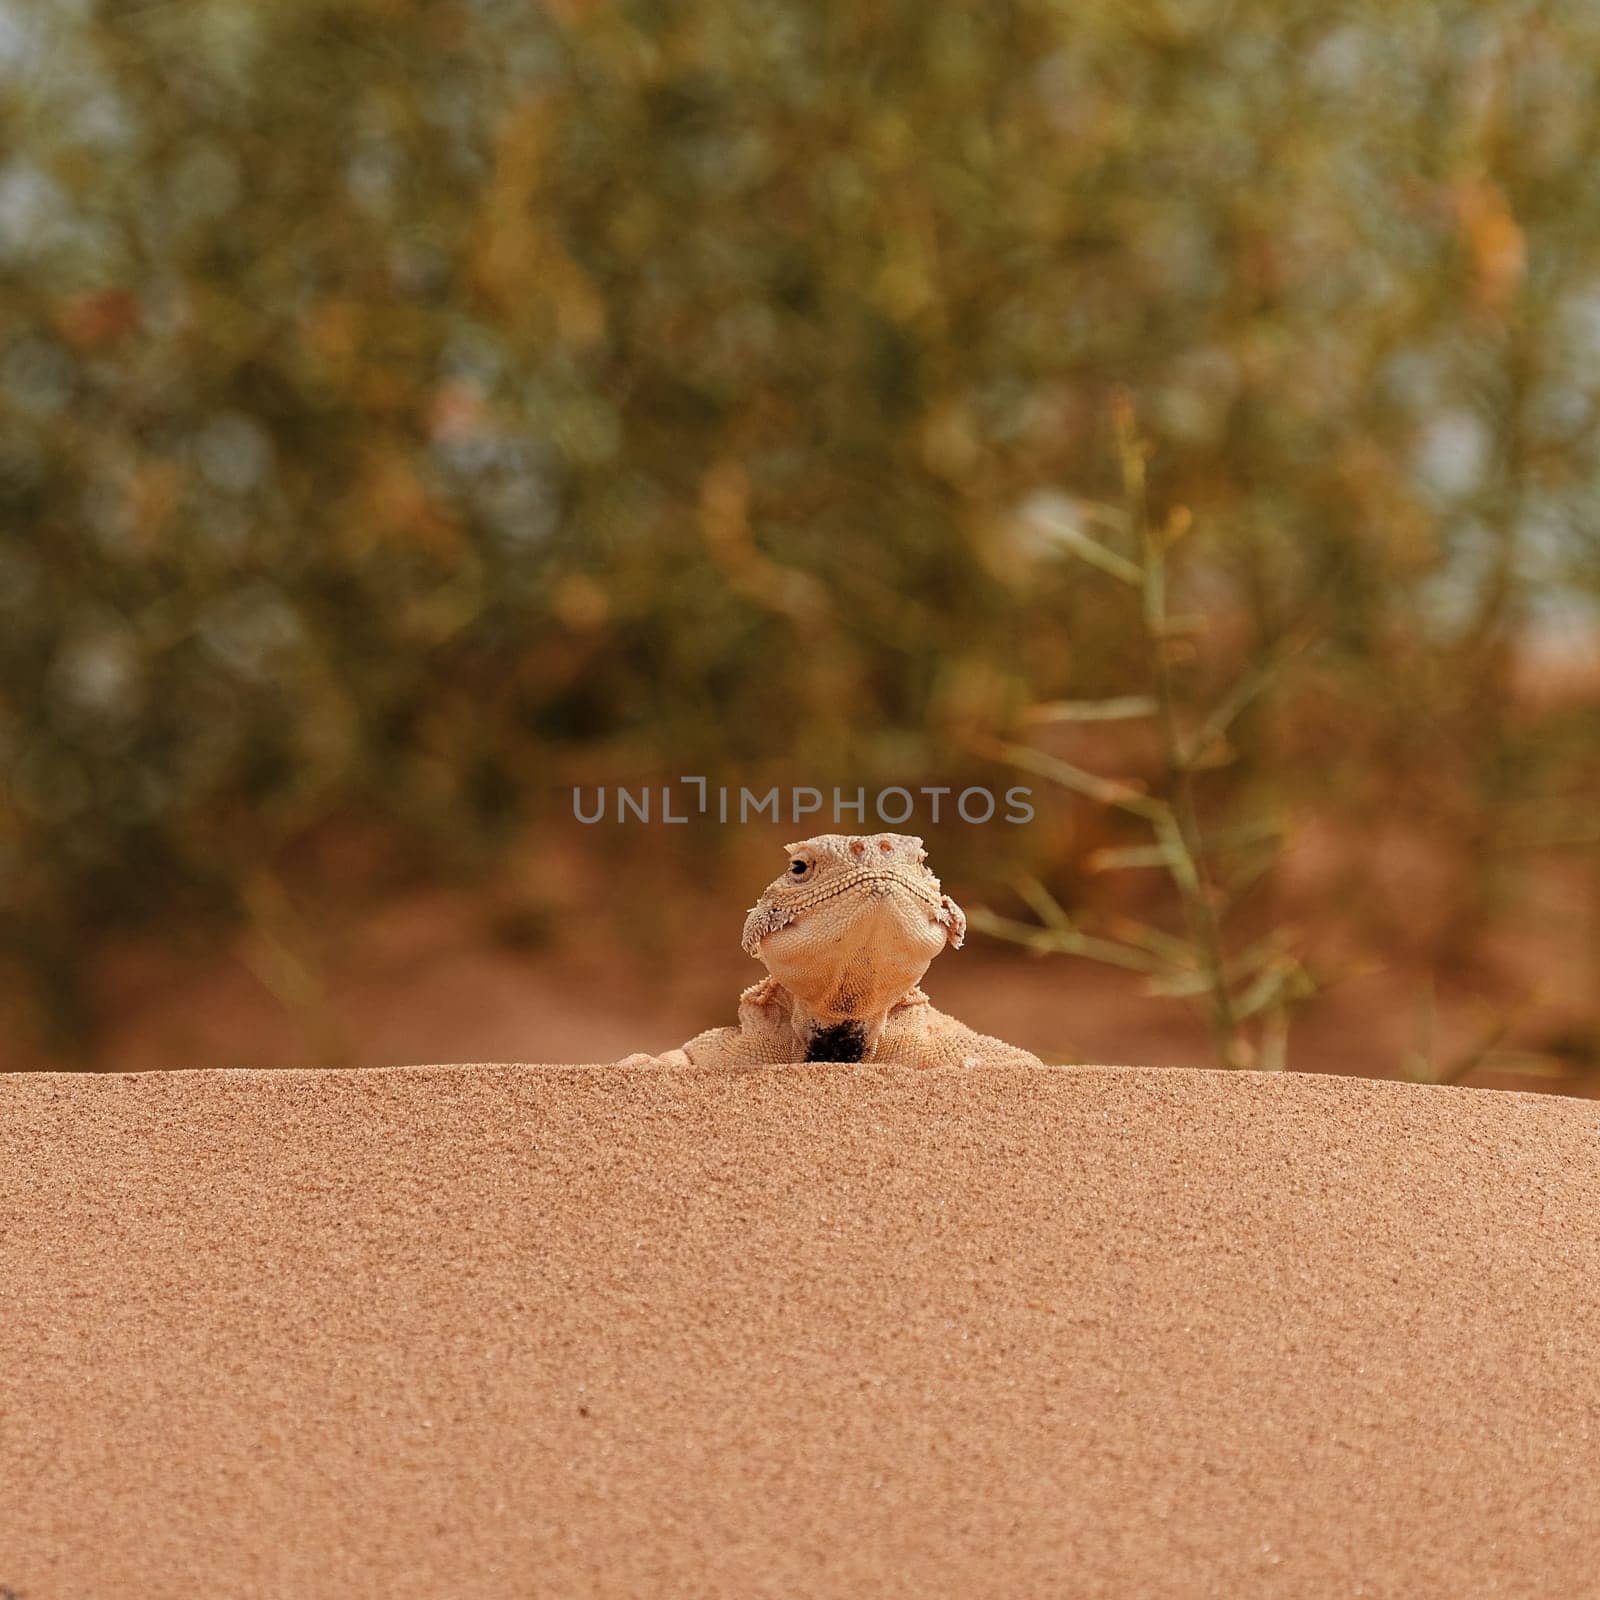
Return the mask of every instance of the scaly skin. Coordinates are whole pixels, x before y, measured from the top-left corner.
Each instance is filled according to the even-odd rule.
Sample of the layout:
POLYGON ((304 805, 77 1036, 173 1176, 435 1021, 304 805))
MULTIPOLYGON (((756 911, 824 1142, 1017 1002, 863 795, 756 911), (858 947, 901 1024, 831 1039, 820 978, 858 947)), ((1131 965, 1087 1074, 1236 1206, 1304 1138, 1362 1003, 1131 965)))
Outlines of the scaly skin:
POLYGON ((921 839, 891 834, 863 836, 825 835, 788 846, 789 866, 751 908, 744 927, 743 948, 767 967, 770 976, 742 992, 737 1026, 708 1030, 662 1057, 631 1056, 623 1064, 719 1066, 777 1064, 804 1061, 870 1061, 924 1067, 1040 1064, 1034 1055, 974 1031, 934 1008, 918 985, 930 962, 948 944, 959 949, 965 934, 965 917, 927 866, 921 839))

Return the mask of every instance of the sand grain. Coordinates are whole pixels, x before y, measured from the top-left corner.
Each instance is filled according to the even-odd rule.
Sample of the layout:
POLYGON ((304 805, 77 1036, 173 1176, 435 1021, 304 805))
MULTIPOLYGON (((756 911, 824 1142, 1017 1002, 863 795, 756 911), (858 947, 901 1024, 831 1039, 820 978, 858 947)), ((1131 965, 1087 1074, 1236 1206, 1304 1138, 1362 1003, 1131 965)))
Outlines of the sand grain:
POLYGON ((1600 1168, 1600 1105, 1339 1079, 1089 1069, 952 1073, 817 1067, 726 1073, 467 1067, 347 1072, 0 1078, 0 1437, 0 1581, 27 1600, 391 1596, 1426 1596, 1600 1595, 1600 1168))

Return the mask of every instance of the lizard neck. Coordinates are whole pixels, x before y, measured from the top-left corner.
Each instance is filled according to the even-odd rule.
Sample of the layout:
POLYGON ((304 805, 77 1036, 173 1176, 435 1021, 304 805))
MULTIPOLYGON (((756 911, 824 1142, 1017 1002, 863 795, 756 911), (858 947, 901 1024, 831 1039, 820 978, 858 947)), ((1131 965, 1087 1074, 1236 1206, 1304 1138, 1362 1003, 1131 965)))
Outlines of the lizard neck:
POLYGON ((873 1061, 891 1013, 914 998, 919 992, 914 988, 891 1005, 879 1011, 848 1017, 819 1015, 789 991, 791 1024, 803 1061, 850 1063, 873 1061))

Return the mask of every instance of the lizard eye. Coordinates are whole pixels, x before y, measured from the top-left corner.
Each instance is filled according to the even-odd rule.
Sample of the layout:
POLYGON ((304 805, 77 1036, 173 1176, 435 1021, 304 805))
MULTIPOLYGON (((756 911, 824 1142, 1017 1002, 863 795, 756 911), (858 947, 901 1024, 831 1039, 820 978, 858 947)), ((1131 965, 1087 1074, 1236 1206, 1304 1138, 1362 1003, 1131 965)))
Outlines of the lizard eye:
POLYGON ((810 863, 802 858, 795 858, 791 861, 790 870, 791 874, 796 877, 803 877, 810 870, 810 863))

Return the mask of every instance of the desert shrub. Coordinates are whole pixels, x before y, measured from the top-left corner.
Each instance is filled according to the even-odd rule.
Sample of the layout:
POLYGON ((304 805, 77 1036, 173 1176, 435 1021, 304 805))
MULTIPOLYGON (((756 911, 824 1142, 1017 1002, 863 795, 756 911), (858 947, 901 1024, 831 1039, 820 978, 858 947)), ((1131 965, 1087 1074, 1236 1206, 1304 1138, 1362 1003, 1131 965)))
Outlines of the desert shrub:
POLYGON ((13 951, 59 987, 91 932, 186 904, 226 911, 257 861, 334 815, 379 814, 415 841, 488 854, 573 777, 792 763, 816 778, 944 770, 1036 701, 1122 692, 1130 670, 1124 600, 1071 557, 1088 506, 1115 496, 1109 395, 1125 385, 1152 440, 1156 496, 1193 517, 1193 598, 1229 627, 1232 673, 1314 624, 1327 727, 1245 765, 1239 779, 1358 808, 1412 793, 1424 820, 1447 802, 1487 837, 1507 806, 1569 804, 1594 765, 1591 725, 1549 743, 1514 712, 1512 666, 1528 639, 1596 594, 1600 18, 1584 3, 858 6, 323 3, 13 7, 0 36, 0 516, 0 853, 13 951))

